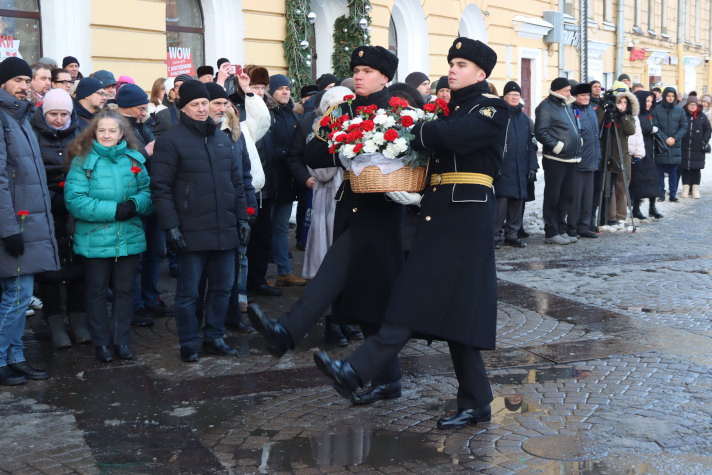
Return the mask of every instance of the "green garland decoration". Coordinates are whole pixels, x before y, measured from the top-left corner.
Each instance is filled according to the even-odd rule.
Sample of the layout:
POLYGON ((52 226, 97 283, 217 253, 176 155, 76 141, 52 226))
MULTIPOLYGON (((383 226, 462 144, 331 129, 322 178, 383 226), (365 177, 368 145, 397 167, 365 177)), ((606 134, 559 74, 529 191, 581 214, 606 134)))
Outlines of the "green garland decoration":
POLYGON ((370 44, 370 36, 368 30, 362 29, 359 25, 361 18, 366 19, 369 28, 372 21, 368 12, 371 9, 370 0, 353 0, 349 6, 349 15, 340 17, 335 20, 333 37, 334 49, 332 56, 333 73, 340 78, 346 78, 352 76, 352 72, 349 67, 352 51, 357 47, 370 44))
POLYGON ((310 41, 310 24, 308 20, 309 6, 308 0, 286 0, 286 37, 283 44, 285 58, 288 65, 288 71, 287 76, 291 82, 292 95, 297 102, 300 98, 301 87, 312 83, 312 69, 311 64, 314 48, 310 41), (301 47, 304 40, 309 44, 306 48, 301 47))

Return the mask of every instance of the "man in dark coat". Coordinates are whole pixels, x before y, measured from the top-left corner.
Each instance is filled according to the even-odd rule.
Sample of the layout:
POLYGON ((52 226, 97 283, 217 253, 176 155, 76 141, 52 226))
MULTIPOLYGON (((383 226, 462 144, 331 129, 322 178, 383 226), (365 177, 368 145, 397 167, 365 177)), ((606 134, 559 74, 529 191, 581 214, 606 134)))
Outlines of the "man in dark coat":
POLYGON ((315 354, 315 361, 320 370, 333 380, 335 389, 346 398, 382 370, 384 362, 395 356, 407 342, 412 332, 448 341, 458 383, 457 412, 438 421, 438 428, 449 429, 490 420, 492 395, 480 349, 494 349, 496 336, 497 290, 494 249, 492 245, 495 209, 492 181, 499 171, 506 138, 509 109, 503 100, 492 95, 486 80, 496 63, 496 53, 484 43, 466 38, 456 38, 449 52, 450 115, 414 127, 412 144, 417 150, 434 149, 429 169, 431 183, 422 199, 421 222, 410 254, 393 290, 383 326, 346 360, 332 362, 323 350, 315 354))
POLYGON ((678 167, 681 162, 681 142, 687 131, 688 126, 684 110, 677 105, 677 93, 674 88, 666 87, 663 92, 663 99, 653 110, 653 125, 658 127, 658 135, 664 140, 668 147, 667 152, 656 155, 656 162, 658 166, 660 185, 660 202, 665 200, 665 174, 668 173, 668 182, 671 202, 679 201, 676 196, 678 181, 678 167))
POLYGON ((25 315, 32 295, 35 273, 58 270, 60 265, 51 212, 51 203, 39 145, 30 123, 33 106, 27 99, 32 73, 30 66, 21 58, 9 57, 0 63, 0 111, 2 122, 0 133, 0 289, 2 293, 0 300, 0 364, 0 385, 17 385, 26 383, 26 379, 48 379, 49 373, 31 367, 25 360, 22 338, 25 325, 25 315))
POLYGON ((179 122, 180 110, 179 104, 180 100, 180 87, 184 82, 192 80, 191 76, 184 74, 182 74, 175 78, 174 85, 175 99, 172 104, 168 99, 169 93, 166 94, 163 101, 167 108, 160 111, 154 114, 154 118, 155 124, 153 128, 153 135, 157 138, 170 128, 179 122))
MULTIPOLYGON (((391 292, 403 264, 402 233, 404 207, 382 193, 353 193, 349 179, 345 179, 335 197, 338 201, 335 212, 333 232, 334 239, 316 275, 298 302, 293 305, 289 312, 274 320, 268 319, 257 305, 248 307, 248 314, 255 329, 265 336, 268 348, 272 354, 279 357, 296 346, 321 317, 330 305, 335 304, 333 316, 336 323, 359 323, 364 335, 375 335, 383 322, 391 292)), ((353 51, 350 64, 353 71, 356 96, 351 105, 342 104, 339 114, 349 114, 359 106, 375 105, 380 108, 388 108, 391 94, 385 86, 394 76, 398 63, 398 58, 381 46, 362 46, 353 51)), ((382 366, 364 383, 371 382, 371 390, 351 398, 354 404, 368 404, 382 399, 401 397, 400 370, 396 352, 380 362, 382 366)), ((338 154, 329 153, 327 142, 318 135, 308 143, 305 150, 307 165, 312 168, 342 167, 338 154)))
POLYGON ((79 126, 81 130, 86 129, 96 113, 100 111, 104 106, 106 102, 106 95, 103 83, 97 79, 90 77, 81 80, 76 89, 75 94, 74 107, 78 115, 82 120, 79 126))
POLYGON ((571 87, 568 79, 561 77, 552 81, 549 96, 536 107, 535 138, 543 144, 543 163, 545 183, 543 211, 545 226, 545 243, 565 245, 576 241, 577 238, 569 237, 566 232, 566 216, 573 200, 573 183, 576 164, 581 161, 582 143, 581 136, 573 110, 569 107, 575 100, 571 95, 571 87))
POLYGON ((576 86, 572 92, 575 102, 571 106, 577 119, 583 141, 581 160, 576 166, 573 185, 574 197, 567 218, 567 235, 572 237, 593 238, 599 238, 597 234, 590 229, 593 212, 594 200, 598 198, 594 193, 594 174, 601 162, 601 151, 598 122, 596 112, 590 102, 592 88, 590 84, 581 83, 576 86))
POLYGON ((523 248, 527 245, 519 239, 517 234, 522 223, 524 200, 528 198, 527 189, 527 182, 534 179, 538 168, 537 155, 537 146, 532 137, 529 117, 522 111, 523 107, 521 103, 521 88, 515 81, 509 81, 503 89, 503 98, 509 107, 510 117, 507 133, 507 140, 501 166, 500 174, 494 182, 494 187, 496 195, 495 249, 503 245, 523 248))
POLYGON ((157 140, 153 157, 151 180, 152 199, 168 244, 178 256, 179 268, 175 304, 176 325, 179 337, 181 359, 186 362, 198 361, 199 326, 196 315, 199 282, 203 269, 207 267, 210 284, 205 320, 203 350, 214 354, 237 356, 238 352, 223 342, 225 317, 235 277, 234 252, 249 230, 243 182, 231 139, 218 129, 209 115, 209 94, 203 82, 193 80, 182 83, 180 90, 180 123, 168 130, 157 140))

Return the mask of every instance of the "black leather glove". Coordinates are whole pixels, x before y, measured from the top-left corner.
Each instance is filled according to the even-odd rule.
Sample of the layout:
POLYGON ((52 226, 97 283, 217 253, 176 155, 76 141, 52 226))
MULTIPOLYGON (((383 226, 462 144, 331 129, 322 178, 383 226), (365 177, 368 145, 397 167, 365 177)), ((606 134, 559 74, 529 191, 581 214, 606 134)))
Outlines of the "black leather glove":
POLYGON ((181 233, 179 227, 175 227, 165 231, 166 240, 167 244, 173 252, 177 254, 181 254, 187 251, 187 245, 184 238, 181 233))
POLYGON ((248 221, 244 220, 238 220, 238 232, 241 242, 241 246, 245 247, 248 245, 251 235, 251 229, 248 223, 248 221))
POLYGON ((136 204, 130 200, 123 203, 118 203, 116 208, 115 219, 118 221, 124 221, 136 216, 136 204))
POLYGON ((532 183, 536 181, 537 170, 533 169, 530 169, 527 174, 526 180, 528 183, 532 183))
POLYGON ((8 254, 14 257, 20 257, 24 252, 24 243, 21 232, 17 234, 13 235, 3 238, 5 249, 8 254))
POLYGON ((247 222, 250 227, 252 228, 254 227, 256 223, 258 218, 257 215, 250 215, 247 222))

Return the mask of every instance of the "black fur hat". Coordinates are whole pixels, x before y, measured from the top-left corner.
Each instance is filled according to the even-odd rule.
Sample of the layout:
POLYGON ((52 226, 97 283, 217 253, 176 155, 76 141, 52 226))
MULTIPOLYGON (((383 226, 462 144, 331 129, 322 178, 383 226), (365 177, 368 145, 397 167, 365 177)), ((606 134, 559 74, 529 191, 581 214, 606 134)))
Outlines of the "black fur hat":
POLYGON ((367 66, 375 69, 379 71, 391 81, 395 75, 399 60, 395 55, 386 49, 380 46, 361 46, 353 50, 349 67, 352 71, 357 66, 367 66))
POLYGON ((417 89, 405 83, 393 83, 388 89, 392 96, 401 98, 409 102, 409 104, 413 107, 422 109, 425 104, 425 102, 422 96, 417 89))
POLYGON ((212 66, 211 66, 203 65, 205 66, 200 66, 197 70, 197 77, 199 78, 205 75, 214 75, 214 70, 212 66))
POLYGON ((592 85, 588 83, 578 83, 571 91, 572 95, 587 94, 591 94, 592 92, 592 85))
POLYGON ((453 43, 449 51, 447 59, 449 63, 454 58, 462 58, 472 61, 485 71, 487 77, 489 77, 497 62, 497 55, 494 50, 480 41, 464 37, 459 37, 453 43))

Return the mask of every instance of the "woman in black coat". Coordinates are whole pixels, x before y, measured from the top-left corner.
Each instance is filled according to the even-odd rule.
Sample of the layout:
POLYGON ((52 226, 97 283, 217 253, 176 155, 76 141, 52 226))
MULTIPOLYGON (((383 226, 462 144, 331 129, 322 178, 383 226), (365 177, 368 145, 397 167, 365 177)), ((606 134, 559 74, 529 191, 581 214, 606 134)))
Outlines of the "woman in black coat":
POLYGON ((681 198, 687 198, 692 191, 692 198, 700 199, 699 188, 701 176, 701 169, 703 169, 705 164, 705 148, 712 134, 712 129, 708 118, 702 111, 698 100, 696 96, 690 96, 685 104, 686 118, 688 125, 688 129, 682 140, 682 161, 679 167, 679 171, 682 179, 683 189, 681 198))
POLYGON ((71 97, 63 89, 52 89, 45 95, 42 106, 35 111, 31 123, 39 144, 51 198, 51 207, 61 266, 60 270, 39 274, 36 278, 39 288, 39 295, 43 302, 43 312, 51 332, 53 348, 57 349, 71 347, 71 341, 66 331, 61 298, 61 285, 66 281, 66 311, 69 317, 69 324, 77 343, 87 343, 92 340, 85 323, 85 287, 83 258, 72 251, 73 237, 73 219, 66 208, 64 198, 63 188, 65 177, 63 165, 68 145, 80 132, 79 125, 80 119, 74 110, 71 97))
POLYGON ((657 211, 655 204, 656 198, 660 193, 659 173, 655 158, 653 135, 657 131, 657 127, 653 126, 652 119, 652 110, 655 106, 655 96, 653 92, 647 91, 638 91, 634 93, 638 100, 640 109, 638 117, 643 136, 645 151, 645 156, 640 162, 631 164, 631 179, 629 187, 630 196, 633 203, 633 216, 638 219, 647 219, 640 210, 641 200, 645 198, 649 199, 649 215, 659 220, 664 216, 657 211))

